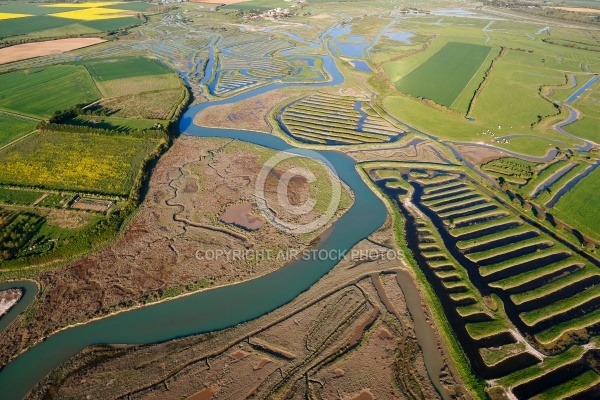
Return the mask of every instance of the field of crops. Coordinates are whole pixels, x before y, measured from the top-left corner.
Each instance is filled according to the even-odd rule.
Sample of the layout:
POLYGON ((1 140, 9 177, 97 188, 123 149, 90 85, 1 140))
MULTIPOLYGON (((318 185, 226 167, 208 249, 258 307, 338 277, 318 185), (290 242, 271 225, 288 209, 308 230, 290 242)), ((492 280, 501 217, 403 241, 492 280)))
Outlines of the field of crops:
POLYGON ((54 111, 68 108, 76 104, 91 102, 99 99, 100 95, 85 69, 79 66, 64 65, 21 71, 17 71, 0 75, 0 86, 2 90, 0 94, 0 109, 41 119, 49 117, 54 111))
POLYGON ((7 114, 0 113, 0 134, 0 148, 25 134, 33 131, 36 126, 36 122, 28 119, 21 118, 7 114))
POLYGON ((458 97, 480 67, 489 54, 491 47, 462 43, 450 42, 426 61, 396 83, 397 89, 413 96, 432 100, 449 108, 458 97))
MULTIPOLYGON (((535 337, 534 348, 551 349, 555 345, 573 344, 577 336, 569 336, 572 331, 589 329, 594 331, 600 322, 600 270, 548 235, 518 218, 482 191, 468 178, 458 173, 441 170, 416 171, 406 167, 399 169, 370 169, 371 177, 405 215, 407 243, 422 271, 436 292, 448 319, 473 367, 481 376, 515 382, 512 392, 518 398, 529 398, 538 395, 545 397, 562 390, 589 388, 597 383, 599 376, 588 365, 577 372, 543 385, 533 384, 554 366, 570 367, 577 361, 564 355, 548 357, 521 344, 535 337), (406 182, 416 183, 415 196, 420 215, 405 208, 402 198, 414 191, 406 182), (530 373, 533 382, 529 383, 519 378, 530 373), (416 237, 411 231, 416 224, 416 237), (521 332, 527 339, 514 333, 521 332)), ((597 188, 587 185, 586 193, 576 194, 583 199, 573 207, 582 205, 597 188)), ((516 164, 508 161, 489 165, 511 170, 516 164)))
POLYGON ((141 20, 133 17, 135 12, 144 11, 152 6, 148 3, 140 3, 123 4, 123 8, 119 8, 120 3, 114 2, 58 3, 26 3, 10 3, 0 4, 0 17, 3 22, 0 26, 0 38, 24 35, 39 37, 60 36, 76 33, 91 33, 116 29, 128 26, 142 24, 141 20))
POLYGON ((155 60, 143 57, 118 57, 120 58, 106 59, 87 60, 82 63, 88 70, 95 81, 100 82, 135 77, 154 75, 172 74, 172 70, 155 60))
POLYGON ((368 103, 351 98, 318 93, 300 99, 285 107, 277 117, 285 132, 298 140, 309 143, 332 144, 342 144, 381 143, 398 140, 404 133, 379 116, 368 103))
POLYGON ((143 160, 159 146, 156 141, 126 137, 63 133, 36 133, 0 152, 0 184, 15 185, 61 190, 79 191, 127 196, 139 172, 143 160))

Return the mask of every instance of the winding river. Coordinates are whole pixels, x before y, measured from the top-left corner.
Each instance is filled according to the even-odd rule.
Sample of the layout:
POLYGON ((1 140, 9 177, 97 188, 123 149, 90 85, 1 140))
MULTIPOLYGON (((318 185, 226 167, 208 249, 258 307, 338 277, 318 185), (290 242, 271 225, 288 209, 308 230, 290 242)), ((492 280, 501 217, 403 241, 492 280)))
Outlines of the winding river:
POLYGON ((18 282, 8 282, 0 284, 0 291, 8 289, 20 289, 23 294, 19 300, 8 312, 0 318, 0 332, 10 325, 13 320, 26 309, 29 304, 34 300, 39 290, 37 283, 30 281, 20 281, 18 282))
MULTIPOLYGON (((300 259, 274 272, 252 280, 229 286, 212 289, 118 314, 67 329, 53 335, 43 342, 29 349, 0 371, 0 391, 3 399, 21 399, 50 372, 89 346, 97 344, 143 344, 159 342, 196 334, 224 329, 259 317, 284 305, 309 288, 332 269, 337 263, 336 259, 326 260, 300 259)), ((356 162, 344 154, 333 151, 318 151, 319 155, 331 163, 340 177, 354 191, 355 201, 351 208, 332 226, 331 234, 318 245, 317 250, 334 251, 348 250, 377 229, 384 223, 387 213, 387 208, 362 180, 355 168, 356 162)), ((205 128, 194 125, 193 120, 198 113, 210 106, 235 102, 275 89, 290 86, 290 84, 273 83, 227 99, 193 106, 183 116, 180 127, 184 134, 203 137, 218 137, 236 139, 277 150, 283 150, 306 154, 305 150, 294 148, 276 136, 250 131, 205 128)), ((320 56, 331 79, 311 86, 336 85, 344 81, 331 56, 320 56)))

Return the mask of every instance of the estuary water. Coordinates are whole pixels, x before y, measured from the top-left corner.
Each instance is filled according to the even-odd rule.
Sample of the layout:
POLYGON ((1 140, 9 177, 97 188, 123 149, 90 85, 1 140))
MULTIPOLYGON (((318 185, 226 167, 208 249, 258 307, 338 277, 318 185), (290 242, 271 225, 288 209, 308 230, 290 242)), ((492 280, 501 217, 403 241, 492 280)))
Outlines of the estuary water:
MULTIPOLYGON (((50 372, 89 346, 99 344, 144 344, 165 341, 180 337, 224 329, 259 317, 284 305, 308 289, 335 266, 339 260, 333 258, 325 260, 301 259, 267 275, 234 285, 205 290, 201 292, 118 314, 69 328, 53 335, 24 353, 0 371, 0 392, 3 399, 21 399, 50 372)), ((379 228, 385 221, 388 209, 363 181, 356 170, 356 162, 344 154, 333 151, 318 151, 319 156, 330 162, 339 176, 354 192, 355 200, 352 206, 331 228, 331 233, 315 250, 338 252, 348 251, 357 243, 379 228)), ((289 151, 304 155, 309 154, 305 150, 294 148, 276 136, 251 131, 205 128, 194 125, 193 120, 198 113, 210 106, 235 102, 272 90, 294 85, 280 83, 274 83, 222 100, 193 106, 183 116, 180 126, 181 133, 193 136, 231 138, 282 151, 289 151)), ((316 83, 310 87, 335 85, 343 82, 343 78, 331 56, 317 56, 322 58, 324 67, 330 78, 327 82, 316 83)))

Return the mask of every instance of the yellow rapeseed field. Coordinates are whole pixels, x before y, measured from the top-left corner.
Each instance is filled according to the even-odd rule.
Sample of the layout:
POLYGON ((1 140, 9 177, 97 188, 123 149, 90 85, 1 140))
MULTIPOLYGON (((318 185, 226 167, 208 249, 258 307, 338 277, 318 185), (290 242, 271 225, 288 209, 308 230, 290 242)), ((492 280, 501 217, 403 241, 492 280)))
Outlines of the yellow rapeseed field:
POLYGON ((82 3, 56 3, 42 4, 41 7, 64 8, 96 8, 114 5, 122 2, 84 2, 82 3))
POLYGON ((50 14, 51 16, 65 18, 81 20, 88 21, 97 20, 118 18, 131 16, 131 11, 115 9, 101 8, 84 8, 76 10, 58 13, 50 14))
POLYGON ((31 16, 30 14, 26 14, 10 13, 4 13, 0 12, 0 20, 3 20, 17 18, 27 17, 31 16))
POLYGON ((36 133, 13 145, 0 151, 0 184, 17 185, 63 190, 68 190, 120 195, 128 194, 146 156, 158 147, 159 141, 128 137, 87 134, 46 132, 36 133))

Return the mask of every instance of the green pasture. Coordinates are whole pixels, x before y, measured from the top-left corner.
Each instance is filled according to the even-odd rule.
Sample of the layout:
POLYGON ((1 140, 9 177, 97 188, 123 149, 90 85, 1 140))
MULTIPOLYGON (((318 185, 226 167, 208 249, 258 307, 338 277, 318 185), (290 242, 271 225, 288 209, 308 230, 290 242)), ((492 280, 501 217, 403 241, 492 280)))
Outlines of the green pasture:
POLYGON ((1 147, 11 142, 21 136, 34 130, 37 124, 36 122, 28 119, 18 117, 3 113, 0 113, 0 147, 1 147))
POLYGON ((600 225, 600 208, 598 205, 598 193, 600 193, 600 168, 597 168, 583 179, 569 191, 561 197, 551 212, 567 223, 598 240, 600 240, 600 234, 597 229, 600 225))
POLYGON ((164 129, 168 123, 168 121, 161 120, 143 119, 112 117, 80 115, 67 122, 71 125, 82 126, 97 129, 104 129, 124 133, 135 131, 149 130, 155 127, 156 124, 160 124, 164 129))
POLYGON ((0 187, 0 203, 9 204, 32 205, 36 200, 42 196, 42 192, 28 191, 16 189, 9 189, 0 187))
POLYGON ((441 49, 426 61, 396 83, 396 87, 401 91, 416 97, 425 98, 432 100, 439 104, 450 107, 470 81, 486 59, 492 47, 465 43, 449 42, 441 49))
POLYGON ((587 82, 587 78, 583 75, 577 75, 571 76, 569 75, 565 84, 552 89, 552 93, 551 97, 556 100, 563 102, 568 99, 571 95, 587 82), (575 79, 575 81, 573 81, 573 76, 575 79))
POLYGON ((163 64, 157 61, 143 57, 118 57, 120 58, 92 60, 81 62, 89 71, 94 80, 99 81, 106 81, 127 78, 154 75, 171 74, 174 72, 163 64))
POLYGON ((506 55, 496 62, 486 84, 485 88, 475 102, 472 113, 472 117, 486 121, 495 134, 517 133, 516 130, 530 129, 532 125, 537 123, 545 117, 559 113, 558 109, 540 96, 538 92, 540 85, 558 85, 564 82, 564 72, 543 68, 542 64, 535 65, 538 55, 525 52, 509 50, 506 55))
POLYGON ((516 153, 538 157, 545 157, 549 152, 557 147, 568 147, 567 143, 560 141, 556 141, 532 135, 528 136, 514 137, 509 139, 509 143, 504 143, 500 142, 493 144, 496 146, 516 153))
POLYGON ((99 99, 100 95, 85 69, 79 66, 67 65, 60 65, 13 72, 0 75, 0 109, 37 118, 48 118, 54 111, 66 109, 76 104, 91 102, 99 99))
POLYGON ((590 140, 596 143, 600 143, 600 118, 588 116, 583 117, 583 118, 563 127, 563 130, 580 138, 590 140))

